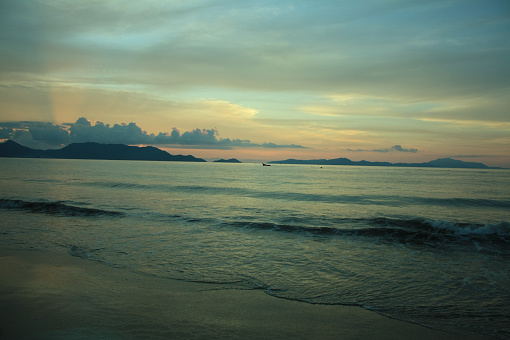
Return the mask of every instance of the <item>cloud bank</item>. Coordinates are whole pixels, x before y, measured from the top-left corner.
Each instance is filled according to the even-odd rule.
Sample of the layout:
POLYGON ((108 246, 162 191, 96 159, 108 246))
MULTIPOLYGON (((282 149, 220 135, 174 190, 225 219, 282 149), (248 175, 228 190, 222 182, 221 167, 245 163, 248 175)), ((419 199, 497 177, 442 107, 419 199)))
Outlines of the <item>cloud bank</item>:
POLYGON ((392 147, 384 149, 374 149, 370 150, 360 149, 347 149, 347 151, 356 152, 384 152, 382 153, 391 152, 402 152, 417 153, 419 150, 415 148, 404 148, 400 145, 393 145, 392 147))
POLYGON ((80 117, 75 123, 67 123, 58 125, 47 122, 0 122, 0 138, 13 140, 27 146, 44 148, 59 147, 66 144, 75 143, 93 142, 109 144, 123 144, 132 145, 136 144, 159 145, 167 145, 208 149, 230 149, 236 147, 288 148, 306 148, 303 146, 294 144, 284 145, 268 142, 260 144, 254 143, 249 140, 224 138, 218 138, 218 132, 215 128, 209 129, 197 129, 182 132, 174 127, 170 133, 164 132, 150 134, 142 129, 134 122, 127 124, 115 124, 111 126, 98 121, 93 123, 84 117, 80 117))

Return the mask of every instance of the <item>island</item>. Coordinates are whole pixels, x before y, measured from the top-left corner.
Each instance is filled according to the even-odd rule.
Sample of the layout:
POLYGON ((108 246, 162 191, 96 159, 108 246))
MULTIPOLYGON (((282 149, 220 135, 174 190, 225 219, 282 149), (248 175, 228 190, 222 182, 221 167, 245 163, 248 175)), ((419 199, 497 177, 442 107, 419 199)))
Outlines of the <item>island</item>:
POLYGON ((227 163, 242 163, 242 162, 234 158, 230 158, 232 159, 223 159, 215 160, 212 162, 227 163))
POLYGON ((321 165, 339 165, 362 166, 409 167, 442 168, 460 168, 483 169, 504 169, 499 167, 490 167, 482 163, 472 162, 466 162, 449 158, 440 158, 432 161, 421 163, 401 163, 379 162, 372 162, 363 160, 361 161, 353 161, 347 158, 338 158, 334 159, 324 159, 304 160, 290 159, 278 161, 271 161, 270 164, 298 164, 321 165))
POLYGON ((104 144, 91 142, 79 143, 73 143, 60 149, 53 149, 45 150, 28 148, 10 140, 0 143, 0 157, 31 158, 80 159, 120 160, 164 161, 206 162, 206 160, 189 155, 172 155, 167 152, 151 146, 142 147, 123 145, 125 144, 104 144))

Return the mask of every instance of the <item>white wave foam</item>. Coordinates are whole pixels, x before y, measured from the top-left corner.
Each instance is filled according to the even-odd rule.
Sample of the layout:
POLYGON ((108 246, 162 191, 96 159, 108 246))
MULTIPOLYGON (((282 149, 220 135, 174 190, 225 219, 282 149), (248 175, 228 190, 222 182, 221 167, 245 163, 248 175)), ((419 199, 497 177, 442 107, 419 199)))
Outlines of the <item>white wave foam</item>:
POLYGON ((484 225, 478 225, 474 224, 466 225, 462 225, 455 223, 450 222, 440 219, 433 221, 427 221, 431 226, 439 232, 445 232, 453 234, 462 235, 489 235, 506 236, 510 236, 510 222, 502 221, 496 224, 488 223, 484 225))

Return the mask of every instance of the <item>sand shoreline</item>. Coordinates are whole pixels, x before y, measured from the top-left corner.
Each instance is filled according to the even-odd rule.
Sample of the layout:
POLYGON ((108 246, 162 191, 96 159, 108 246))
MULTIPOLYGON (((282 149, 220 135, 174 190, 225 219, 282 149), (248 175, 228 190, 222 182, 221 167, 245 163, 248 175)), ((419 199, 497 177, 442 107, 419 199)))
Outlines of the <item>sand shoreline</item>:
POLYGON ((218 285, 187 282, 148 276, 71 256, 63 249, 61 253, 53 253, 0 248, 0 339, 171 339, 340 339, 489 339, 482 336, 460 332, 455 334, 434 330, 421 326, 384 317, 358 307, 315 305, 271 297, 259 290, 224 289, 218 285))

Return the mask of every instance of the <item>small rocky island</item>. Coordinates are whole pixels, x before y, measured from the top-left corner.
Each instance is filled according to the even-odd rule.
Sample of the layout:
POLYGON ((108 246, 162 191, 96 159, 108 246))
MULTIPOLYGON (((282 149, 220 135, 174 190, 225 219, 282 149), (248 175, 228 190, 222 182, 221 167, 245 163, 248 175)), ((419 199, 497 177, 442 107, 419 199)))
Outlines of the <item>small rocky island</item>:
POLYGON ((230 158, 232 159, 221 159, 213 161, 213 162, 226 163, 242 163, 242 162, 234 158, 230 158))

